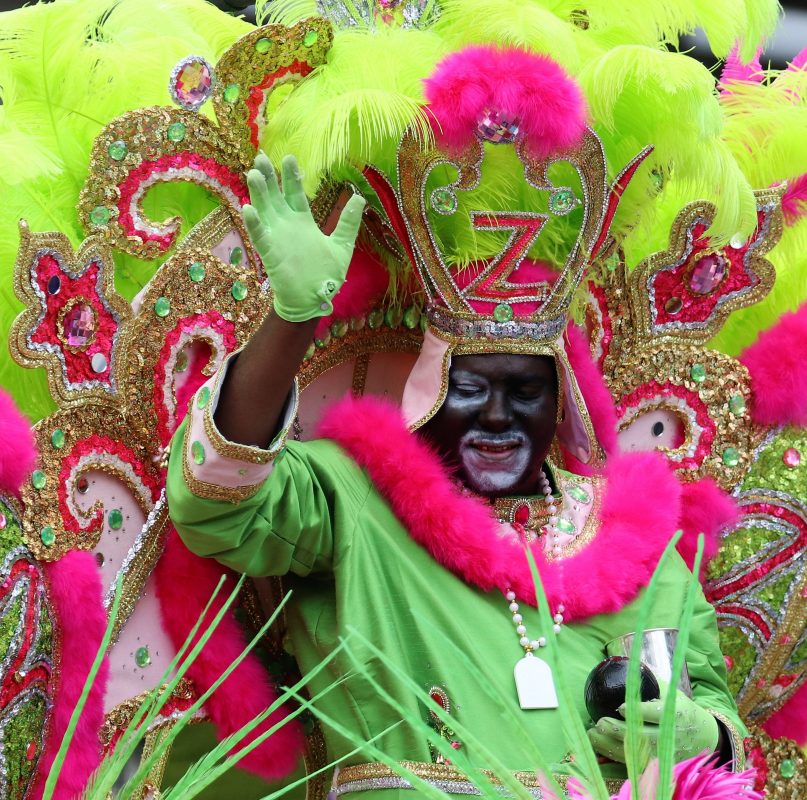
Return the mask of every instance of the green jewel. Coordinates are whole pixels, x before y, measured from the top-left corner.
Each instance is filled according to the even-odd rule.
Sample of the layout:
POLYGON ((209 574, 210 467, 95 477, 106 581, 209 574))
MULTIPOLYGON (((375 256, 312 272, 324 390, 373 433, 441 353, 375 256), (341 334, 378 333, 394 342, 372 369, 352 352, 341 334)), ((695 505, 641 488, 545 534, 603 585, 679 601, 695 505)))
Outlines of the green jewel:
POLYGON ((707 372, 704 364, 697 363, 693 364, 690 370, 690 377, 694 382, 698 383, 702 383, 706 378, 707 372))
POLYGON ((330 331, 326 331, 325 335, 321 338, 315 338, 314 343, 317 348, 322 349, 326 348, 330 344, 331 340, 331 336, 330 331))
POLYGON ((508 322, 512 320, 514 316, 513 308, 507 303, 500 303, 495 308, 493 312, 493 316, 496 321, 502 323, 508 322))
POLYGON ((349 324, 351 331, 360 331, 364 329, 367 320, 364 316, 352 317, 349 324))
POLYGON ((111 212, 109 208, 102 205, 100 205, 93 208, 90 213, 90 220, 93 225, 102 226, 107 225, 111 217, 111 212))
POLYGON ((560 532, 568 534, 573 534, 576 530, 575 525, 570 521, 562 517, 560 517, 555 527, 560 532))
POLYGON ((137 649, 135 653, 135 661, 138 667, 145 668, 151 664, 151 660, 148 648, 149 647, 143 646, 137 649))
POLYGON ((444 215, 451 215, 455 213, 458 206, 458 202, 455 194, 449 188, 438 188, 433 191, 431 195, 431 204, 433 209, 438 213, 444 215))
POLYGON ((107 522, 111 530, 119 530, 122 526, 124 521, 122 511, 116 508, 109 511, 107 517, 107 522))
POLYGON ((575 500, 581 503, 589 503, 591 498, 587 491, 578 485, 572 485, 567 490, 567 494, 575 500))
POLYGON ((237 301, 241 301, 245 299, 248 293, 247 285, 242 280, 236 280, 233 284, 231 290, 232 297, 237 301))
POLYGON ((397 328, 401 323, 403 319, 403 312, 397 308, 389 308, 384 316, 384 319, 388 327, 393 328, 397 328))
POLYGON ((426 314, 422 314, 424 315, 421 315, 420 324, 421 331, 425 333, 428 325, 428 320, 426 314))
POLYGON ((197 262, 192 263, 189 269, 189 275, 190 279, 194 282, 200 282, 204 279, 205 275, 205 269, 202 263, 197 261, 197 262))
POLYGON ((64 446, 66 438, 64 432, 60 429, 55 429, 51 435, 51 442, 52 446, 56 449, 60 449, 64 446))
POLYGON ((554 215, 563 216, 569 214, 577 205, 577 200, 571 189, 564 188, 553 191, 550 196, 549 203, 550 210, 554 215))
POLYGON ((154 311, 156 315, 162 318, 166 317, 170 312, 171 309, 170 302, 167 297, 161 296, 156 301, 154 305, 154 311))
POLYGON ((303 358, 307 360, 313 357, 316 351, 316 345, 312 342, 309 346, 303 358))
POLYGON ((174 367, 174 373, 184 373, 188 368, 189 364, 189 360, 187 352, 183 349, 177 356, 174 367))
POLYGON ((35 489, 40 490, 44 488, 47 482, 46 476, 44 472, 40 470, 36 470, 32 473, 31 480, 32 485, 35 489))
POLYGON ((230 264, 235 265, 240 265, 243 259, 243 249, 238 246, 232 248, 230 252, 229 259, 230 264))
POLYGON ((370 328, 374 330, 379 328, 383 322, 384 318, 384 313, 380 310, 377 309, 370 312, 367 319, 367 323, 370 328))
POLYGON ((107 149, 110 158, 116 161, 121 161, 126 156, 128 149, 126 143, 120 140, 112 142, 107 149))
POLYGON ((332 334, 335 338, 342 338, 347 334, 348 330, 348 325, 347 321, 343 320, 338 320, 332 324, 330 329, 332 334))
POLYGON ((240 94, 240 90, 238 84, 229 84, 225 89, 223 95, 225 101, 229 103, 233 103, 237 101, 240 94))
POLYGON ((729 407, 732 414, 736 416, 740 416, 744 414, 746 410, 746 403, 744 397, 739 394, 731 396, 729 403, 729 407))
POLYGON ((303 42, 304 46, 308 47, 312 47, 316 43, 318 39, 318 35, 317 31, 313 30, 309 30, 303 38, 303 42))
POLYGON ((738 465, 740 460, 739 451, 733 447, 728 447, 723 451, 722 458, 723 462, 726 466, 733 467, 738 465))
POLYGON ((255 44, 255 51, 261 54, 266 54, 270 50, 272 43, 269 38, 264 37, 257 40, 255 44))
POLYGON ((206 461, 206 454, 203 446, 201 442, 196 440, 191 443, 191 453, 194 463, 200 466, 206 461))
POLYGON ((794 762, 790 759, 786 759, 781 762, 779 770, 781 775, 786 779, 790 779, 794 777, 796 770, 794 762))
POLYGON ((205 408, 210 398, 210 390, 208 386, 203 386, 197 394, 197 407, 201 409, 205 408))
POLYGON ((246 468, 239 468, 238 472, 239 476, 244 477, 248 474, 248 469, 246 468))
POLYGON ((56 536, 54 531, 51 526, 46 526, 41 529, 40 538, 42 542, 46 547, 50 547, 54 544, 56 540, 56 536))
POLYGON ((406 328, 413 330, 418 327, 420 320, 420 310, 416 307, 413 306, 404 311, 403 322, 406 328))
POLYGON ((181 142, 185 138, 186 132, 186 127, 184 123, 176 122, 168 126, 167 133, 167 138, 171 141, 175 143, 181 142))

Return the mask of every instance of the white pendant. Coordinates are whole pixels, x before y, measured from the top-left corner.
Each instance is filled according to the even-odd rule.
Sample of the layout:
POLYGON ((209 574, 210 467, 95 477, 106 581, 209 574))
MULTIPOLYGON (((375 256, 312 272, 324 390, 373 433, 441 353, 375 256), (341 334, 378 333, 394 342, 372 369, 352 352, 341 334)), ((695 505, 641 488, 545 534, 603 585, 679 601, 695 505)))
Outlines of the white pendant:
POLYGON ((550 667, 546 662, 529 652, 515 664, 514 674, 520 707, 524 709, 541 709, 558 708, 557 696, 550 667))

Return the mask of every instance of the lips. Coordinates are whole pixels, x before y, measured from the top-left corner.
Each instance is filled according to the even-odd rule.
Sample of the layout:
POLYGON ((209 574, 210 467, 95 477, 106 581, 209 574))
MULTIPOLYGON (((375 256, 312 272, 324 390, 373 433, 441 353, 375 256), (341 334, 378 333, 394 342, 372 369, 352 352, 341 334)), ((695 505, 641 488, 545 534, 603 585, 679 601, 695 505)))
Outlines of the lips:
POLYGON ((470 442, 468 445, 478 456, 484 459, 496 462, 505 461, 511 457, 521 445, 521 441, 509 441, 505 442, 470 442))

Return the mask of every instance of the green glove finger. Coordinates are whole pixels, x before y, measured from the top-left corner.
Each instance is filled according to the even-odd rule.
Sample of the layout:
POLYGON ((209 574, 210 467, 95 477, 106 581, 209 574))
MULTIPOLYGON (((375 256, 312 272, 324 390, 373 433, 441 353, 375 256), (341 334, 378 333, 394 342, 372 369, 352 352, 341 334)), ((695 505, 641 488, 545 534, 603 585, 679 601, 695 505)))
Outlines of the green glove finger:
POLYGON ((357 237, 362 220, 362 215, 366 202, 361 195, 355 194, 348 200, 345 206, 330 238, 338 245, 352 248, 357 237))
POLYGON ((595 727, 589 729, 587 732, 590 742, 596 752, 614 761, 625 763, 624 745, 620 741, 603 734, 595 727))
POLYGON ((249 237, 262 260, 265 260, 265 254, 271 241, 271 236, 269 228, 263 223, 256 209, 250 205, 245 205, 242 209, 242 214, 249 237))
POLYGON ((604 736, 624 741, 626 736, 627 726, 624 721, 608 717, 602 717, 596 724, 595 728, 601 732, 604 736))
POLYGON ((264 179, 269 204, 275 212, 282 212, 287 207, 282 196, 273 165, 265 153, 261 152, 256 157, 254 161, 254 168, 260 172, 264 179))
POLYGON ((256 169, 251 169, 247 174, 247 182, 250 198, 250 204, 257 213, 263 225, 269 226, 276 213, 272 206, 269 196, 266 179, 260 171, 256 169))
POLYGON ((303 188, 301 176, 297 161, 295 157, 291 155, 287 155, 283 159, 281 167, 283 195, 287 204, 293 211, 302 212, 309 210, 309 205, 308 200, 303 188))

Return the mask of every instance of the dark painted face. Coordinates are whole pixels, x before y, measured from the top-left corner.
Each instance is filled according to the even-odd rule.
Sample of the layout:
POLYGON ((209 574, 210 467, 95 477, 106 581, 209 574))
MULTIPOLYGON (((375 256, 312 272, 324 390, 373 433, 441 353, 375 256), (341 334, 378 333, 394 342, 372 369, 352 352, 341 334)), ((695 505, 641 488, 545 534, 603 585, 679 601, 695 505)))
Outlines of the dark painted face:
POLYGON ((458 356, 452 359, 447 393, 444 403, 432 419, 420 428, 420 434, 436 447, 446 462, 468 488, 481 495, 492 497, 520 494, 534 494, 537 490, 539 473, 548 453, 555 433, 558 400, 557 377, 554 360, 547 356, 496 354, 458 356))

